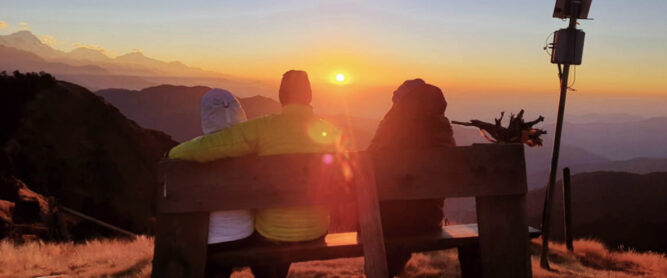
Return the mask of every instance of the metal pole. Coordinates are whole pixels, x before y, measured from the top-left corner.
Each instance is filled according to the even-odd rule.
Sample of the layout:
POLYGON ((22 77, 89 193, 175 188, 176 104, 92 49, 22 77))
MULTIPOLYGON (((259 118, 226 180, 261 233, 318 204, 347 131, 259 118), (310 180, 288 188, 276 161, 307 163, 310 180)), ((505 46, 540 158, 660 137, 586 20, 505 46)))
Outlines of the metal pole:
MULTIPOLYGON (((554 185, 556 181, 558 168, 558 163, 563 121, 568 83, 570 64, 564 64, 562 73, 560 77, 561 81, 560 87, 560 95, 556 125, 550 172, 549 179, 547 186, 542 221, 542 238, 541 267, 548 270, 549 266, 548 257, 549 231, 551 211, 551 205, 553 198, 554 185)), ((576 24, 580 2, 575 0, 571 2, 572 11, 568 29, 572 30, 576 29, 576 24)), ((571 39, 571 43, 575 40, 571 39)))
POLYGON ((572 230, 571 209, 571 189, 570 168, 563 168, 563 198, 564 220, 564 227, 566 246, 569 251, 573 251, 573 240, 571 230, 572 230))

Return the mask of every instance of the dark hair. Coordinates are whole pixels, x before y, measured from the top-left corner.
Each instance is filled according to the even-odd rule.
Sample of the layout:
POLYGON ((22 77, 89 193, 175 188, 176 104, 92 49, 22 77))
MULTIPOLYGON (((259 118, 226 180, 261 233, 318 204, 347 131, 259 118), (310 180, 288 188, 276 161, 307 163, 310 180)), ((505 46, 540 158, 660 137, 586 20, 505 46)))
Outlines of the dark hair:
POLYGON ((279 99, 282 105, 293 104, 310 104, 312 97, 312 92, 307 73, 305 71, 295 70, 291 70, 283 74, 283 75, 279 91, 279 99))

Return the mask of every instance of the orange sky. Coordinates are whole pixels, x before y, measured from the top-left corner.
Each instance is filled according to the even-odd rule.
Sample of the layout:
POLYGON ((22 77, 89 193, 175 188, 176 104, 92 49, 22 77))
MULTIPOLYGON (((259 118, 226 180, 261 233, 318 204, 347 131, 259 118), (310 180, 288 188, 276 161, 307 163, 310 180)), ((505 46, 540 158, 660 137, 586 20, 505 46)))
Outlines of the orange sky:
MULTIPOLYGON (((537 94, 550 97, 558 92, 557 70, 542 47, 551 32, 566 26, 566 22, 552 18, 553 1, 520 0, 509 2, 487 0, 477 1, 321 1, 315 2, 294 0, 277 2, 259 0, 236 2, 200 1, 193 3, 178 1, 159 2, 119 0, 102 5, 87 2, 11 1, 0 10, 0 35, 28 28, 56 48, 67 50, 83 45, 94 45, 112 56, 142 48, 144 55, 167 61, 178 60, 190 65, 234 76, 260 80, 276 86, 283 72, 290 69, 302 69, 308 71, 315 89, 339 97, 343 95, 364 99, 359 94, 375 94, 385 97, 404 80, 419 77, 442 88, 448 95, 500 96, 509 95, 515 97, 537 94), (332 85, 333 75, 344 72, 349 82, 343 86, 332 85)), ((594 96, 667 96, 667 32, 667 18, 662 14, 667 8, 665 0, 626 1, 594 1, 590 15, 594 21, 582 21, 579 27, 587 33, 582 67, 577 67, 575 87, 579 93, 594 96)))

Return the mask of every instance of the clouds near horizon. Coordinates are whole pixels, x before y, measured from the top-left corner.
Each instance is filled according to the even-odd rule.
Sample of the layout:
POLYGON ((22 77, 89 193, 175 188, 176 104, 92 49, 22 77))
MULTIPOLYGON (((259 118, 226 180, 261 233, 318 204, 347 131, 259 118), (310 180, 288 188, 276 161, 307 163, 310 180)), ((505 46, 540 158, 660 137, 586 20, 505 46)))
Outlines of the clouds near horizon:
POLYGON ((0 30, 6 29, 8 26, 8 24, 4 21, 0 20, 0 30))
POLYGON ((55 41, 56 41, 54 37, 49 35, 44 35, 40 37, 40 41, 46 45, 51 46, 49 47, 54 47, 55 41))
POLYGON ((18 29, 23 30, 30 30, 30 26, 29 23, 25 22, 20 22, 19 24, 20 28, 18 29))
POLYGON ((107 56, 112 57, 116 56, 117 54, 115 51, 107 49, 101 46, 93 44, 77 43, 72 44, 72 46, 76 48, 84 48, 94 50, 99 52, 107 56))

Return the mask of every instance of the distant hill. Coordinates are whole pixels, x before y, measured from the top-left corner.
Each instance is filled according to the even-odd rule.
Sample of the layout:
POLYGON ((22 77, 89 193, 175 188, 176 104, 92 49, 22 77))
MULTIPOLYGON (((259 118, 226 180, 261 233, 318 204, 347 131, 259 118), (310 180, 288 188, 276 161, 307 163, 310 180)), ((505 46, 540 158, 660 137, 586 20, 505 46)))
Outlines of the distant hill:
MULTIPOLYGON (((572 230, 575 238, 596 238, 613 248, 621 246, 642 251, 651 250, 663 253, 667 252, 667 203, 665 199, 667 195, 667 172, 660 172, 645 174, 636 174, 620 172, 595 172, 572 175, 572 203, 573 225, 572 230)), ((545 188, 528 192, 529 221, 531 225, 539 226, 541 220, 545 188)), ((554 240, 563 239, 562 192, 559 185, 555 191, 553 209, 552 234, 554 240)))
POLYGON ((7 35, 0 35, 0 44, 6 46, 30 52, 40 57, 48 59, 60 58, 66 55, 65 52, 55 50, 49 46, 43 43, 33 34, 30 31, 24 30, 7 35))
MULTIPOLYGON (((661 158, 667 158, 667 137, 667 117, 654 117, 652 118, 641 118, 638 120, 623 120, 599 122, 573 123, 567 122, 564 124, 563 135, 563 144, 579 147, 596 154, 614 160, 626 160, 638 157, 661 158)), ((547 125, 546 128, 549 132, 553 130, 553 125, 547 125)))
POLYGON ((624 113, 610 113, 606 114, 598 113, 588 113, 590 114, 570 115, 566 115, 565 120, 570 123, 580 124, 585 123, 626 123, 635 122, 645 120, 648 118, 641 116, 632 114, 624 113))
POLYGON ((611 161, 593 164, 586 164, 576 165, 570 168, 572 173, 590 172, 597 171, 607 171, 626 172, 640 174, 645 174, 655 172, 667 171, 667 158, 635 158, 635 159, 616 161, 611 161))
MULTIPOLYGON (((562 169, 566 167, 570 168, 571 175, 572 174, 601 171, 608 171, 623 172, 639 174, 645 174, 655 172, 667 171, 667 158, 635 158, 635 159, 615 161, 600 161, 590 163, 571 161, 560 162, 561 167, 558 173, 558 179, 562 179, 562 169)), ((528 173, 529 188, 534 189, 546 186, 548 180, 549 168, 545 168, 540 171, 533 171, 528 173)))
MULTIPOLYGON (((202 96, 211 88, 202 86, 189 87, 185 86, 161 85, 137 91, 118 89, 109 89, 97 91, 96 93, 118 108, 127 117, 134 120, 142 126, 163 131, 169 134, 178 141, 184 141, 202 135, 200 115, 200 103, 202 96)), ((377 125, 377 121, 354 117, 350 118, 343 115, 323 115, 322 117, 330 121, 342 129, 350 141, 350 148, 354 150, 366 149, 371 140, 377 125)), ((280 113, 282 105, 274 99, 261 96, 252 97, 240 97, 239 99, 249 119, 255 118, 264 115, 280 113)))
MULTIPOLYGON (((525 147, 526 160, 526 164, 529 188, 537 188, 545 186, 548 178, 548 174, 550 167, 553 144, 552 142, 553 135, 549 133, 543 136, 544 140, 544 146, 538 147, 525 147)), ((559 164, 560 168, 573 165, 595 165, 610 162, 608 158, 602 156, 591 152, 586 149, 579 146, 564 143, 561 146, 559 164)), ((475 143, 489 143, 479 134, 479 130, 475 128, 462 127, 454 125, 454 133, 458 146, 468 145, 475 143)))
MULTIPOLYGON (((31 189, 46 196, 55 196, 61 204, 104 221, 137 233, 149 232, 154 214, 153 198, 158 182, 156 175, 159 161, 168 150, 177 143, 162 132, 142 128, 121 114, 118 110, 100 97, 80 86, 66 82, 58 81, 49 76, 25 75, 21 74, 13 76, 0 75, 0 127, 3 132, 0 138, 0 174, 18 178, 31 189)), ((94 235, 87 232, 79 235, 94 235)), ((96 230, 100 229, 96 226, 91 226, 96 230)))
MULTIPOLYGON (((161 85, 136 91, 121 89, 108 89, 95 92, 120 110, 124 115, 133 120, 143 127, 160 130, 169 134, 177 141, 186 141, 202 134, 200 114, 200 104, 202 96, 211 88, 202 86, 189 87, 185 86, 161 85)), ((253 96, 255 97, 238 98, 246 112, 249 119, 263 115, 281 112, 281 105, 275 100, 261 96, 253 96)))

